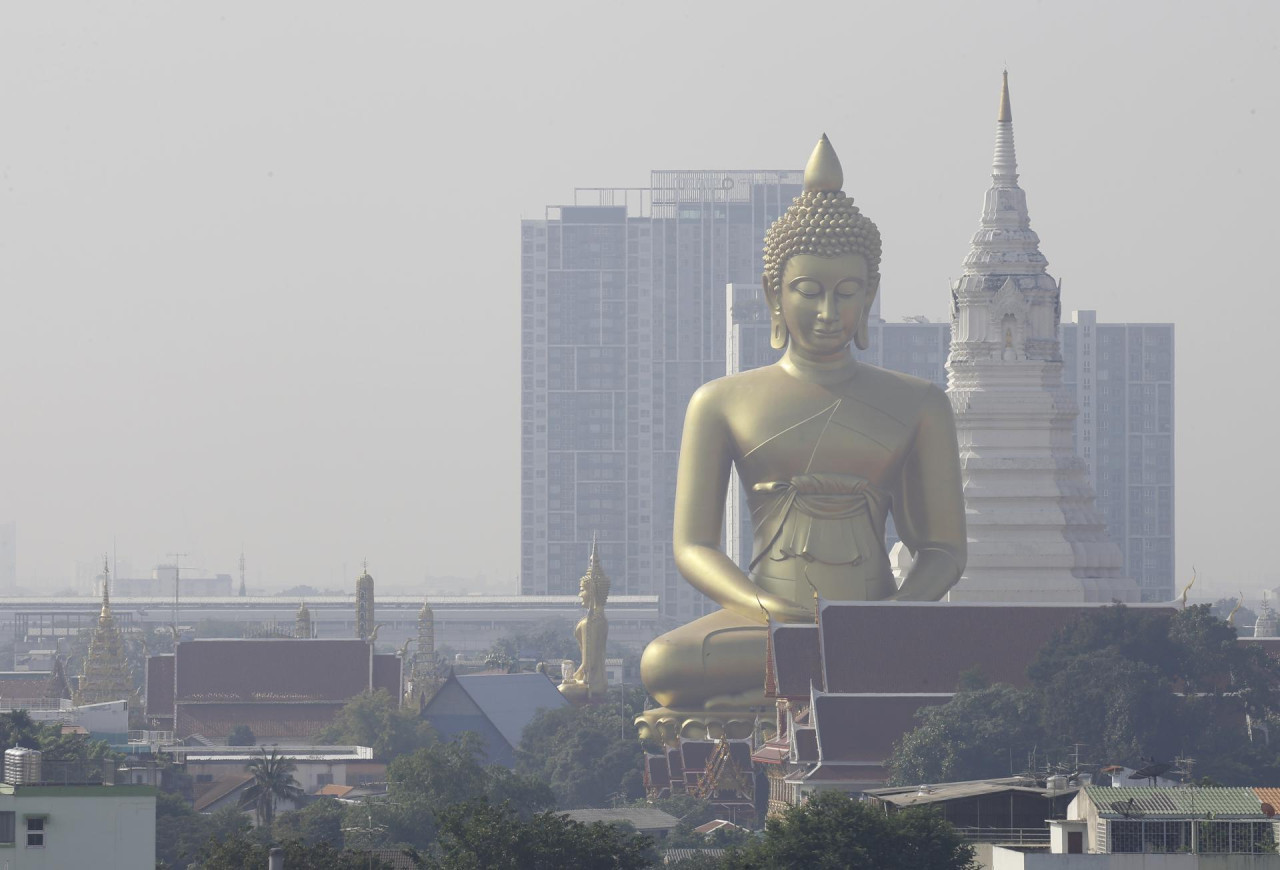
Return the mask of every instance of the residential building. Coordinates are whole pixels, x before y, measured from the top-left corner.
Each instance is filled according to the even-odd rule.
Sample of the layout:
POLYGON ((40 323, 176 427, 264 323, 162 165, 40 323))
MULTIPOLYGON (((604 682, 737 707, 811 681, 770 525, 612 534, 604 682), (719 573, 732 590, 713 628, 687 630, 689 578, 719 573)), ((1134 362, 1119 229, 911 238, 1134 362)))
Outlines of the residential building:
POLYGON ((988 865, 994 870, 1068 870, 1082 866, 1102 870, 1197 870, 1260 870, 1280 868, 1280 855, 1276 854, 1277 832, 1274 801, 1280 790, 1268 788, 1185 787, 1181 788, 1116 788, 1086 784, 1069 805, 1064 819, 1050 821, 1050 849, 1033 852, 1005 847, 994 847, 988 865))
POLYGON ((225 739, 237 725, 247 725, 258 739, 307 739, 330 723, 347 701, 362 693, 381 689, 398 699, 402 685, 401 662, 399 656, 375 654, 372 645, 358 639, 229 639, 201 639, 179 642, 174 654, 149 656, 146 667, 146 717, 154 728, 174 732, 179 740, 196 735, 211 739, 225 739))
POLYGON ((483 740, 489 763, 514 767, 516 750, 522 740, 524 729, 540 710, 564 708, 569 703, 548 677, 540 673, 519 673, 515 674, 490 674, 450 675, 423 708, 421 715, 441 737, 452 737, 463 732, 474 732, 483 740))
POLYGON ((1074 393, 1079 410, 1074 429, 1075 450, 1084 459, 1100 511, 1110 535, 1123 547, 1126 574, 1137 582, 1144 601, 1169 601, 1175 597, 1174 508, 1174 325, 1169 323, 1098 323, 1095 311, 1074 311, 1071 323, 1062 323, 1063 388, 1074 393))
MULTIPOLYGON (((111 579, 111 591, 119 598, 142 597, 168 597, 172 600, 177 582, 180 596, 201 597, 233 595, 233 580, 231 574, 219 574, 203 577, 188 569, 180 569, 175 565, 157 565, 149 577, 115 577, 111 579)), ((100 572, 94 579, 95 592, 100 589, 106 575, 100 572)))
POLYGON ((617 568, 613 581, 618 594, 658 594, 664 616, 685 621, 708 611, 710 603, 677 575, 671 549, 676 464, 687 402, 698 386, 725 373, 725 285, 759 282, 764 231, 802 189, 802 172, 789 171, 657 171, 643 190, 576 190, 573 205, 549 206, 543 219, 522 221, 521 445, 522 509, 520 592, 527 595, 572 594, 594 535, 598 535, 601 558, 617 568))
POLYGON ((34 781, 0 784, 0 866, 12 870, 47 870, 91 866, 98 870, 134 870, 155 867, 156 820, 155 811, 157 788, 145 785, 105 785, 100 782, 50 784, 37 775, 34 781))

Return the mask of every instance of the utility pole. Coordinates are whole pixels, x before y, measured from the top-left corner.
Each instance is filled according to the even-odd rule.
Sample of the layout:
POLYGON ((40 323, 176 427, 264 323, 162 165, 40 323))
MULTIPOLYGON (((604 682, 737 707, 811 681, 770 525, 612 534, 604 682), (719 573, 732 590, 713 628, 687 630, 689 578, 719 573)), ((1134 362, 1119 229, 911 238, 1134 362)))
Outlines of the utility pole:
POLYGON ((245 579, 246 571, 246 564, 243 543, 239 560, 240 584, 238 593, 240 597, 246 597, 246 583, 245 579))
POLYGON ((168 555, 173 559, 175 572, 174 589, 174 598, 172 614, 172 631, 174 639, 175 653, 178 640, 178 631, 180 572, 180 559, 189 554, 183 553, 169 553, 168 555))

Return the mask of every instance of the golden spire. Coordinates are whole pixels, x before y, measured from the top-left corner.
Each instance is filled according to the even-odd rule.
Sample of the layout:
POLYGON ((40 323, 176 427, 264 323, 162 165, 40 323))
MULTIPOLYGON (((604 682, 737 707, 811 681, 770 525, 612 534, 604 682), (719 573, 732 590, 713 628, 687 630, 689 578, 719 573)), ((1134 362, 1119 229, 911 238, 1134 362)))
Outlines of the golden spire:
POLYGON ((100 614, 100 621, 110 621, 112 618, 109 599, 109 589, 110 575, 108 558, 104 555, 103 585, 102 592, 102 604, 100 614))
POLYGON ((597 541, 598 533, 593 532, 593 538, 589 558, 588 575, 593 577, 600 576, 604 573, 598 556, 597 547, 597 541))
POLYGON ((1008 74, 1006 69, 1003 73, 1003 80, 998 120, 1000 122, 1012 122, 1011 106, 1008 83, 1008 74))
POLYGON ((839 160, 825 132, 812 152, 804 172, 804 191, 825 191, 836 192, 841 190, 843 185, 843 171, 839 160))

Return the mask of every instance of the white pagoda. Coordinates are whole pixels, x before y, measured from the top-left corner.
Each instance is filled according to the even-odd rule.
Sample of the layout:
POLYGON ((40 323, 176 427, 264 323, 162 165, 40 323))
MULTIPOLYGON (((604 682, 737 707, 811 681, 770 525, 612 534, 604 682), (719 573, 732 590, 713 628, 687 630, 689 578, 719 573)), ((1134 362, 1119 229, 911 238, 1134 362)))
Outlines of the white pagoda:
POLYGON ((1047 273, 1037 234, 1031 229, 1024 193, 1017 183, 1011 110, 1006 72, 1001 95, 991 189, 986 193, 980 228, 974 235, 961 278, 952 284, 952 342, 948 361, 949 393, 955 413, 964 481, 969 541, 967 571, 948 596, 954 601, 1057 602, 1139 600, 1138 586, 1124 575, 1124 559, 1118 546, 1107 534, 1084 463, 1073 447, 1073 425, 1078 411, 1073 397, 1062 389, 1062 364, 1059 331, 1061 285, 1047 273))

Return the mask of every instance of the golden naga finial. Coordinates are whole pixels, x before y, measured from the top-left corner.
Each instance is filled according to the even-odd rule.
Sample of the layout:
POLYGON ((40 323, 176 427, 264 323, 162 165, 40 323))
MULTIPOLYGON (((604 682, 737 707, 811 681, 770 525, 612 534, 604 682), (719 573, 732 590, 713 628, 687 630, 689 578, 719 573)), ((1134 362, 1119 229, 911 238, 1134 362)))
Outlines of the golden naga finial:
POLYGON ((804 171, 804 191, 820 191, 839 192, 843 186, 843 172, 841 164, 825 132, 812 152, 804 171))
POLYGON ((1187 597, 1189 590, 1193 587, 1197 577, 1197 572, 1195 567, 1193 564, 1193 575, 1191 580, 1183 589, 1180 597, 1181 599, 1181 608, 1185 609, 1187 602, 1187 597))
POLYGON ((1003 71, 1003 80, 998 120, 1000 122, 1012 122, 1011 106, 1008 83, 1008 74, 1007 69, 1003 71))
POLYGON ((1237 613, 1241 608, 1243 600, 1243 592, 1241 589, 1235 605, 1226 618, 1226 622, 1234 627, 1234 619, 1237 613))

